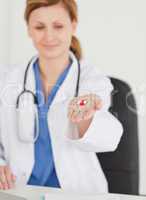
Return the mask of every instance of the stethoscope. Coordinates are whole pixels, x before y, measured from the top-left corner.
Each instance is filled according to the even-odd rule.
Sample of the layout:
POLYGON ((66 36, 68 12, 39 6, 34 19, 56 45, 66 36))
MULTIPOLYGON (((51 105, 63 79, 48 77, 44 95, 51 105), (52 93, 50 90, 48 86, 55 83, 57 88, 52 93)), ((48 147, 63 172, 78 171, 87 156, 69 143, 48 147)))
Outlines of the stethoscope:
MULTIPOLYGON (((16 102, 16 109, 18 112, 18 126, 19 124, 18 132, 18 136, 20 141, 26 143, 35 143, 39 136, 39 129, 38 116, 38 112, 36 109, 38 105, 38 102, 37 97, 32 91, 27 89, 26 87, 28 74, 29 69, 31 66, 32 61, 33 63, 34 57, 32 57, 30 61, 28 63, 26 69, 24 73, 23 87, 22 90, 18 96, 16 102), (25 132, 27 128, 29 129, 29 127, 27 123, 25 125, 25 121, 30 120, 28 119, 31 114, 34 116, 34 113, 25 113, 25 109, 20 109, 20 104, 22 96, 26 95, 24 94, 28 94, 32 96, 34 105, 33 104, 35 111, 34 109, 35 114, 34 121, 34 125, 30 126, 34 129, 33 130, 28 130, 27 133, 22 133, 23 129, 21 128, 24 127, 25 132), (31 134, 33 133, 31 132, 35 132, 35 136, 31 134), (25 119, 24 117, 25 114, 25 119), (22 136, 23 134, 23 138, 22 136), (36 131, 33 131, 34 130, 36 131)), ((80 73, 81 69, 79 60, 76 57, 78 68, 77 79, 75 92, 74 97, 77 97, 78 95, 79 89, 80 73)))

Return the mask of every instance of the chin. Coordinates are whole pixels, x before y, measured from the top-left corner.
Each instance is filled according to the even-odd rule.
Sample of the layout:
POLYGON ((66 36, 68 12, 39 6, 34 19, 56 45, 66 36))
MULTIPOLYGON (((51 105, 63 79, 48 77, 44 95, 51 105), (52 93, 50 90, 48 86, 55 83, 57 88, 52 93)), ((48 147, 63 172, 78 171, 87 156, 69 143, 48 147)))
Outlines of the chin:
POLYGON ((66 51, 62 51, 58 50, 59 51, 56 50, 54 51, 49 51, 45 52, 42 54, 44 58, 45 57, 47 59, 56 59, 64 55, 66 51))

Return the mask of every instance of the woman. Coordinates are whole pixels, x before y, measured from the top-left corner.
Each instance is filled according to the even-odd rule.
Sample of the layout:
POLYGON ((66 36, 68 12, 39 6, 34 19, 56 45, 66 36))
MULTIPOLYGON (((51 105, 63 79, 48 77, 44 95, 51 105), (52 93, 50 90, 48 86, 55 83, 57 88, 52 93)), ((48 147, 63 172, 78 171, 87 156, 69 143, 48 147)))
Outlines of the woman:
POLYGON ((18 68, 9 74, 7 79, 3 85, 3 89, 1 93, 1 113, 0 126, 1 130, 0 149, 0 189, 7 189, 12 188, 17 181, 22 179, 25 184, 57 187, 70 191, 88 193, 104 193, 108 191, 107 182, 95 153, 96 152, 114 151, 119 143, 122 133, 122 127, 119 121, 111 114, 107 111, 110 105, 110 94, 113 88, 109 79, 98 72, 97 68, 87 64, 82 58, 81 48, 78 39, 74 36, 77 25, 77 6, 74 0, 27 0, 25 15, 29 35, 32 40, 34 45, 38 52, 38 56, 34 57, 26 71, 26 65, 18 68), (80 69, 79 89, 76 88, 79 70, 80 69), (31 136, 35 137, 34 141, 26 139, 31 136), (22 93, 24 85, 27 91, 22 93), (27 70, 27 77, 24 75, 27 70), (78 92, 78 96, 73 96, 78 92), (35 119, 36 114, 39 116, 35 119))

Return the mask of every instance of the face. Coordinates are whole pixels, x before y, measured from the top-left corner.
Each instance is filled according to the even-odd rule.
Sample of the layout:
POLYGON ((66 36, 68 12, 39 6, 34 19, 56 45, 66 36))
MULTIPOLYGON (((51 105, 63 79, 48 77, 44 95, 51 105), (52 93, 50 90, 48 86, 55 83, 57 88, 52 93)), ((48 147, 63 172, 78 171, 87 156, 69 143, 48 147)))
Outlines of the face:
POLYGON ((66 9, 65 9, 61 3, 55 5, 46 7, 42 7, 35 10, 30 14, 28 25, 28 31, 29 35, 31 38, 36 49, 37 49, 40 56, 46 59, 57 58, 58 56, 62 56, 66 54, 68 54, 71 42, 72 36, 75 32, 76 28, 76 23, 77 22, 71 21, 69 14, 66 9))

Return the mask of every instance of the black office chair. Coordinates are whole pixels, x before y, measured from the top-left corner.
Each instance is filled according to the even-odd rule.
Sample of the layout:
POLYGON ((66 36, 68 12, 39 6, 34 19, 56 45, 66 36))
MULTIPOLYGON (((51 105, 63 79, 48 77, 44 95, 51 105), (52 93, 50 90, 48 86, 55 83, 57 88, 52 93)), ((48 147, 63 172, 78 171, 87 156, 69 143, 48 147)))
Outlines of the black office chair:
POLYGON ((136 106, 135 99, 128 84, 122 81, 115 78, 110 78, 112 83, 114 87, 114 91, 112 97, 112 105, 110 109, 110 112, 117 117, 122 124, 124 129, 124 132, 120 142, 116 151, 112 152, 100 153, 97 154, 104 172, 106 176, 109 186, 109 193, 117 193, 139 195, 139 160, 138 137, 138 123, 137 114, 128 108, 127 104, 136 111, 136 106))

